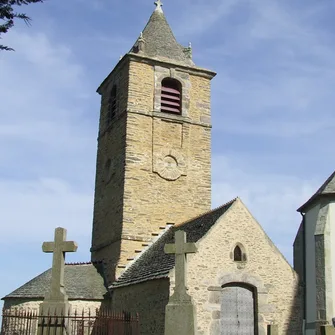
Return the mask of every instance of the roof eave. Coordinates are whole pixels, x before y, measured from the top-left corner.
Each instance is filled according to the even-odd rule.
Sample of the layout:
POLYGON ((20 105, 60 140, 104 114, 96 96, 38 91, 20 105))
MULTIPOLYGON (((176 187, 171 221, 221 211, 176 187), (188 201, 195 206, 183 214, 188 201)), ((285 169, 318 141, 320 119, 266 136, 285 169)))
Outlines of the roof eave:
MULTIPOLYGON (((26 299, 40 301, 40 300, 44 300, 45 297, 43 296, 38 296, 29 295, 25 296, 6 296, 0 299, 4 301, 7 300, 12 300, 17 299, 24 300, 26 299)), ((76 297, 69 297, 68 300, 71 301, 81 300, 86 301, 103 301, 104 299, 104 297, 85 297, 80 296, 76 297)))
POLYGON ((318 200, 325 199, 329 200, 330 199, 334 199, 335 201, 335 193, 323 193, 321 194, 316 194, 312 196, 309 200, 300 207, 297 210, 297 212, 304 214, 312 207, 315 205, 318 200))
POLYGON ((111 75, 120 67, 126 63, 129 58, 127 53, 126 55, 125 55, 121 58, 120 59, 113 69, 108 75, 102 82, 98 88, 97 88, 96 92, 101 95, 102 93, 103 88, 111 75))
POLYGON ((164 279, 168 279, 170 271, 169 273, 156 276, 154 276, 147 278, 141 279, 134 281, 125 282, 118 285, 111 284, 108 288, 112 290, 133 285, 135 285, 150 281, 155 280, 164 279))
POLYGON ((191 65, 185 64, 186 63, 171 60, 171 61, 159 59, 160 58, 154 58, 139 54, 131 52, 127 54, 130 58, 130 60, 144 62, 149 63, 153 63, 167 66, 171 66, 187 70, 188 72, 203 76, 204 77, 208 77, 208 79, 210 79, 214 78, 217 74, 217 73, 211 70, 191 65))

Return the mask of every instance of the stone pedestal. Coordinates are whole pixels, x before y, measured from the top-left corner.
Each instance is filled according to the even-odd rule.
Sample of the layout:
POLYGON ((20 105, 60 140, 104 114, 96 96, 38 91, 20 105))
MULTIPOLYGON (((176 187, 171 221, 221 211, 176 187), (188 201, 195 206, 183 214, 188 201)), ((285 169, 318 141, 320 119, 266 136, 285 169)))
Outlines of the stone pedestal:
POLYGON ((45 301, 40 304, 38 323, 38 331, 37 335, 42 335, 46 334, 55 335, 64 335, 69 334, 69 317, 71 310, 71 305, 67 302, 45 301))
POLYGON ((165 244, 164 251, 169 254, 175 254, 175 286, 173 295, 170 298, 166 307, 165 320, 165 335, 194 335, 197 333, 196 320, 196 311, 191 296, 187 293, 186 278, 187 271, 186 270, 186 254, 197 252, 197 248, 195 243, 186 243, 186 233, 183 231, 175 231, 175 244, 165 244))
POLYGON ((54 301, 45 301, 40 304, 40 315, 47 316, 51 315, 52 316, 56 315, 59 316, 68 316, 71 311, 71 304, 66 301, 62 301, 58 302, 54 301))
POLYGON ((196 322, 196 312, 195 307, 192 302, 193 301, 186 302, 170 301, 166 307, 165 322, 165 335, 174 335, 178 334, 189 335, 197 335, 196 322))
POLYGON ((274 325, 272 324, 273 325, 268 325, 267 328, 267 335, 279 335, 278 325, 274 325))
POLYGON ((321 335, 335 335, 335 328, 331 325, 324 325, 326 326, 321 326, 321 335))

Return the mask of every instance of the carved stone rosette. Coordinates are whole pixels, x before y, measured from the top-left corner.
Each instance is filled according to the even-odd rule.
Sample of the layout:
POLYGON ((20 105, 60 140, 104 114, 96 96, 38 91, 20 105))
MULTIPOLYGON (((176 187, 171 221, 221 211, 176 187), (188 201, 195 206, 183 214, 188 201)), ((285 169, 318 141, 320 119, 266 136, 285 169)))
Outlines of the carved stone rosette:
POLYGON ((179 178, 183 175, 187 175, 187 168, 186 163, 184 157, 178 150, 172 149, 163 149, 154 156, 153 171, 159 174, 163 179, 173 181, 179 178))

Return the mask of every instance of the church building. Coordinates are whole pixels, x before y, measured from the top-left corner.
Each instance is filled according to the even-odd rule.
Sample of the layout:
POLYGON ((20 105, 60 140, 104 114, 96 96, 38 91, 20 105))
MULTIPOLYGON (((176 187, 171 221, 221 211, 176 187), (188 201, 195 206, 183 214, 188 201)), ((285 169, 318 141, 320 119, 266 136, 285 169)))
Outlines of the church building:
MULTIPOLYGON (((211 209, 211 80, 217 75, 213 71, 199 67, 192 61, 192 46, 184 47, 177 42, 164 14, 159 0, 145 28, 127 54, 122 57, 97 90, 101 97, 101 106, 98 139, 91 255, 91 262, 65 265, 65 289, 73 308, 89 310, 103 305, 115 310, 137 312, 140 317, 140 330, 142 335, 164 335, 165 308, 174 288, 175 256, 164 252, 164 245, 174 242, 174 233, 180 229, 187 233, 187 241, 197 243, 198 252, 187 256, 188 289, 196 308, 198 335, 262 335, 277 334, 284 335, 315 334, 316 320, 331 321, 334 311, 332 295, 332 274, 335 251, 331 247, 332 231, 331 226, 335 216, 334 202, 335 180, 334 174, 308 202, 299 209, 304 217, 294 245, 295 271, 272 242, 238 196, 215 209, 211 209)), ((50 269, 5 297, 5 308, 37 309, 50 283, 50 269)))

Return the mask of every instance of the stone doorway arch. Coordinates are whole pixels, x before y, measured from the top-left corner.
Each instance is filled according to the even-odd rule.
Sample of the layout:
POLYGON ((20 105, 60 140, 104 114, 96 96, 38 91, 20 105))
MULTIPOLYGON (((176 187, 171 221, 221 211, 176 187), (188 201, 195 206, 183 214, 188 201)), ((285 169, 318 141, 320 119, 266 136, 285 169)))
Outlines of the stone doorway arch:
POLYGON ((276 309, 273 306, 268 304, 268 289, 264 286, 263 282, 260 278, 248 273, 225 273, 218 277, 218 286, 212 286, 208 287, 209 294, 208 305, 212 312, 212 316, 210 326, 210 335, 221 335, 220 329, 221 329, 220 323, 221 315, 222 296, 223 288, 232 285, 237 285, 250 287, 254 287, 254 300, 256 304, 256 309, 255 322, 257 330, 256 335, 266 335, 266 327, 262 313, 264 311, 276 309))

